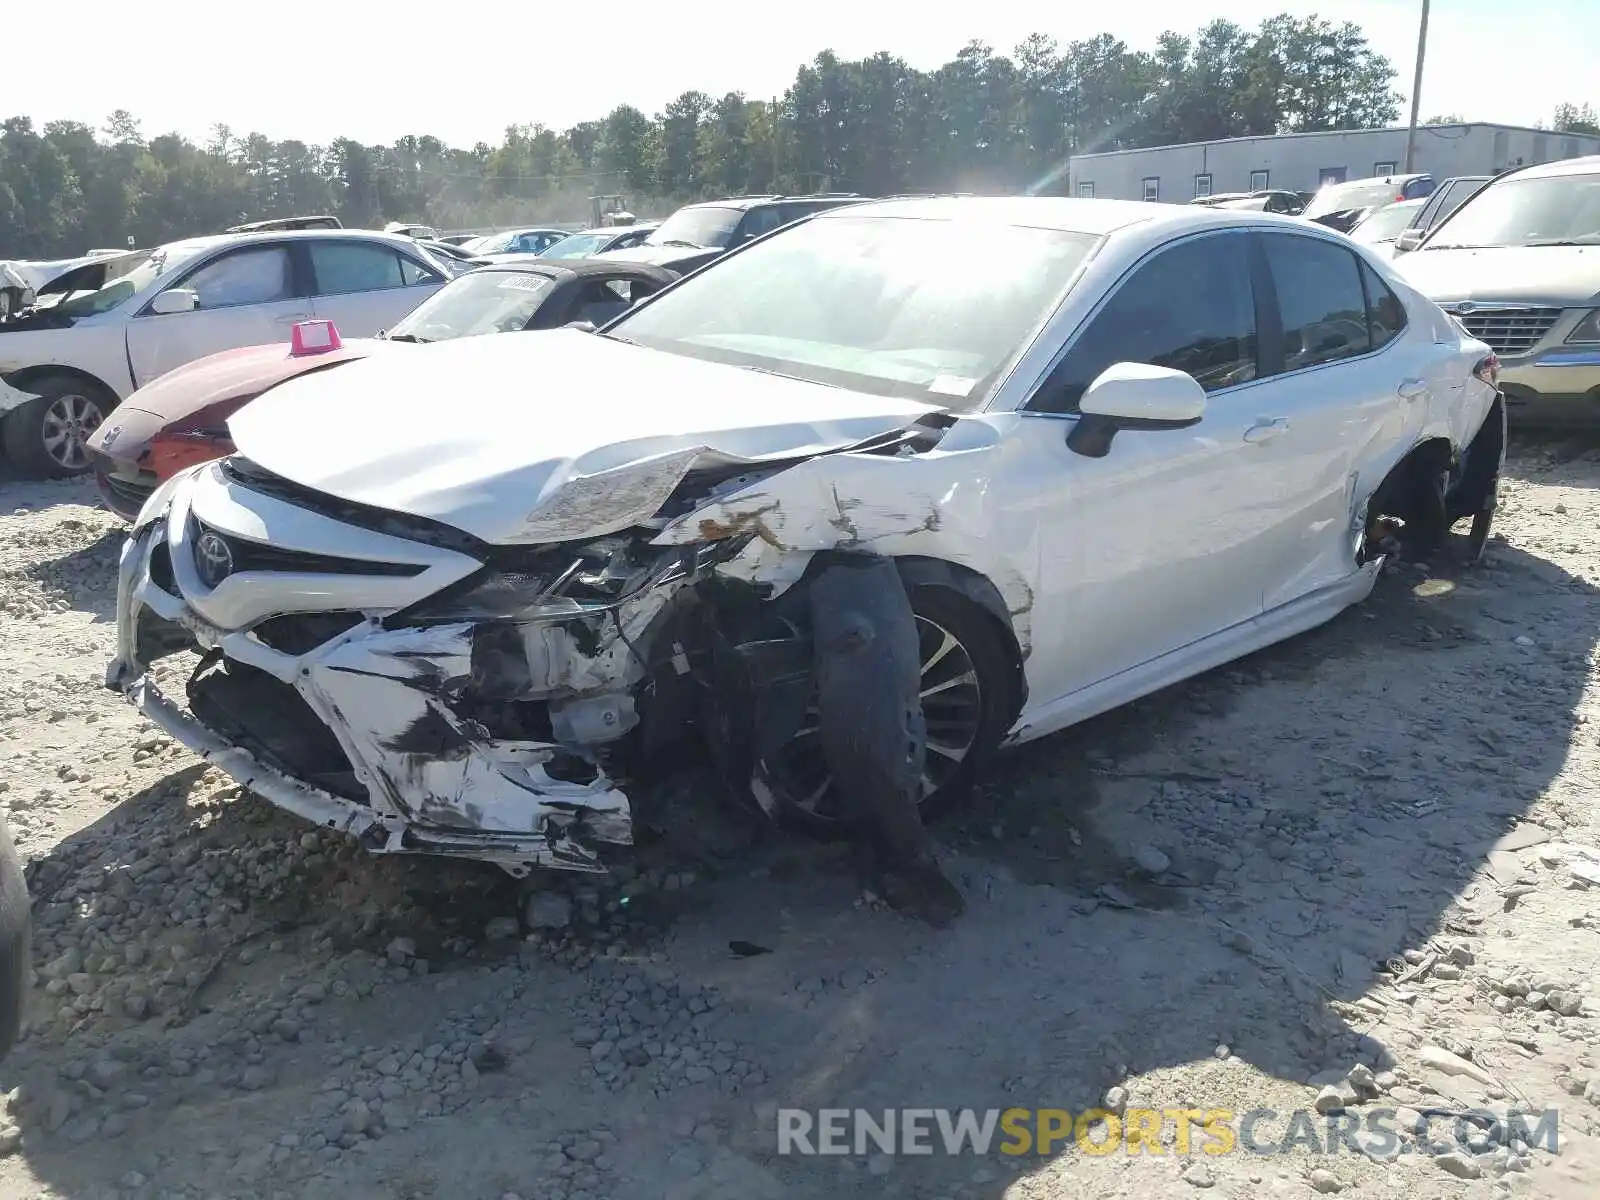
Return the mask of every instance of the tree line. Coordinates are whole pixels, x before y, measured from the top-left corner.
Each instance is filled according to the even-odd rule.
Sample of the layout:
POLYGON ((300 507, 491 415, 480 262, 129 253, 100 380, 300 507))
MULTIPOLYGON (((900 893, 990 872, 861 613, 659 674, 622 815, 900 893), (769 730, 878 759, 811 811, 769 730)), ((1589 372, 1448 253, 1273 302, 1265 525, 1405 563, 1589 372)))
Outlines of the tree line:
MULTIPOLYGON (((1284 14, 1251 29, 1214 19, 1191 35, 1164 33, 1152 50, 1136 50, 1108 33, 1066 43, 1035 33, 1005 55, 976 40, 935 70, 918 70, 887 51, 851 62, 826 50, 799 68, 788 89, 771 99, 686 91, 653 117, 628 103, 559 133, 538 123, 509 125, 500 144, 455 148, 423 134, 376 146, 341 137, 323 146, 216 127, 202 145, 173 132, 147 138, 132 113, 119 109, 100 131, 75 120, 35 124, 22 115, 0 122, 0 258, 66 256, 98 247, 146 246, 259 218, 328 212, 360 228, 400 219, 460 229, 538 221, 587 221, 594 195, 618 195, 636 212, 659 215, 678 202, 717 195, 834 190, 880 195, 933 190, 1063 192, 1068 155, 1245 135, 1384 126, 1401 115, 1395 69, 1354 24, 1284 14)), ((1564 105, 1556 118, 1574 129, 1595 122, 1593 107, 1564 105)))

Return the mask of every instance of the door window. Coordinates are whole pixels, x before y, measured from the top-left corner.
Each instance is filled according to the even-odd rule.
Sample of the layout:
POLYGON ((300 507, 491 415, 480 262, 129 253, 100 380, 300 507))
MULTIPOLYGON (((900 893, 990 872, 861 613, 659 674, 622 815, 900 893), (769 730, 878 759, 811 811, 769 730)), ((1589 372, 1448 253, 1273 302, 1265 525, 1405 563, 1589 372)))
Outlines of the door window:
POLYGON ((1199 238, 1173 245, 1142 264, 1080 332, 1046 385, 1030 406, 1034 411, 1076 412, 1084 390, 1106 369, 1117 362, 1147 363, 1190 373, 1210 392, 1256 379, 1258 341, 1247 243, 1241 235, 1227 234, 1199 238))
POLYGON ((766 205, 748 211, 740 229, 738 240, 742 241, 761 236, 788 222, 783 209, 777 205, 766 205))
POLYGON ((1262 235, 1262 245, 1278 299, 1284 342, 1284 371, 1297 371, 1367 353, 1372 347, 1367 316, 1367 302, 1356 255, 1342 246, 1314 238, 1275 233, 1262 235))
POLYGON ((283 246, 270 246, 233 251, 198 268, 180 285, 196 292, 201 310, 284 301, 294 296, 289 254, 283 246))
POLYGON ((1436 193, 1437 198, 1429 201, 1435 206, 1424 222, 1419 222, 1422 228, 1428 229, 1442 221, 1460 207, 1483 186, 1483 181, 1458 181, 1436 193))
POLYGON ((323 240, 309 242, 309 251, 319 295, 334 295, 397 288, 416 280, 407 278, 405 267, 407 260, 390 248, 367 242, 323 240))
POLYGON ((404 255, 400 255, 400 267, 402 279, 405 286, 440 282, 440 278, 432 271, 404 255))
POLYGON ((1360 266, 1365 295, 1367 320, 1372 350, 1376 350, 1386 345, 1403 331, 1407 323, 1404 305, 1389 287, 1368 264, 1362 262, 1360 266))

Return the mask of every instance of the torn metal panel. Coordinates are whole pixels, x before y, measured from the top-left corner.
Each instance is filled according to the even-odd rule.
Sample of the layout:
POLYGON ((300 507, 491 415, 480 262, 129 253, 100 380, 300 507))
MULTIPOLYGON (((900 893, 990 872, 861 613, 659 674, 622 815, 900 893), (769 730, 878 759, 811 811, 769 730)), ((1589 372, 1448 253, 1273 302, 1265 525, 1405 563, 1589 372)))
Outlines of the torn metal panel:
POLYGON ((991 581, 1003 599, 1008 619, 1024 658, 1029 651, 1033 589, 1028 581, 1030 559, 1038 552, 1025 528, 1004 519, 988 485, 992 474, 1004 467, 1002 436, 1019 419, 1010 413, 955 420, 934 449, 904 455, 843 452, 805 461, 714 499, 672 520, 653 540, 659 545, 684 545, 740 535, 753 535, 743 553, 717 569, 725 576, 763 584, 778 596, 802 578, 812 554, 831 549, 868 551, 887 557, 926 557, 964 566, 991 581))
MULTIPOLYGON (((301 656, 275 651, 247 630, 218 628, 197 615, 151 562, 183 545, 160 519, 143 526, 126 544, 119 569, 118 652, 106 679, 178 738, 263 797, 317 823, 360 836, 375 851, 452 853, 498 863, 516 874, 542 864, 589 871, 602 869, 593 845, 632 841, 628 799, 597 764, 577 773, 566 767, 572 749, 553 739, 498 737, 458 710, 475 679, 474 624, 467 622, 390 629, 368 620, 301 656), (191 681, 191 715, 164 698, 145 675, 151 633, 182 628, 214 654, 206 661, 238 663, 245 679, 222 689, 226 674, 191 681), (307 746, 330 737, 335 743, 322 770, 291 751, 295 772, 274 761, 286 747, 307 746), (354 777, 356 792, 344 796, 330 781, 343 768, 354 777), (285 690, 306 715, 296 719, 267 685, 285 690), (297 737, 293 720, 314 722, 297 737), (260 670, 259 682, 250 684, 247 670, 260 670)), ((606 644, 622 659, 628 630, 640 635, 671 593, 647 593, 633 611, 615 614, 606 644)), ((567 731, 587 730, 593 721, 570 711, 559 724, 567 731)), ((536 666, 548 678, 553 638, 533 644, 548 657, 536 666)))

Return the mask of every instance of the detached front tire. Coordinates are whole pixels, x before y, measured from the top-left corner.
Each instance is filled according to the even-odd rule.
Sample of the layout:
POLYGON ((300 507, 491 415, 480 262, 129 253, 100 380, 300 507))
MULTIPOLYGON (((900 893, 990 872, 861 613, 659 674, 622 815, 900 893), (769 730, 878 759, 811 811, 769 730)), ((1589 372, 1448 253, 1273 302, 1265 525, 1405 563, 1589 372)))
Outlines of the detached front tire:
MULTIPOLYGON (((927 750, 919 812, 926 825, 960 801, 997 749, 1017 714, 1019 667, 993 616, 950 588, 922 585, 908 588, 918 633, 922 706, 927 729, 927 750)), ((758 764, 781 824, 824 838, 846 837, 854 830, 821 752, 815 704, 810 706, 800 730, 784 747, 758 764)))
POLYGON ((8 460, 19 474, 34 479, 68 478, 85 474, 91 466, 86 443, 114 405, 100 386, 66 375, 45 375, 18 388, 38 397, 7 414, 0 424, 0 437, 8 460))

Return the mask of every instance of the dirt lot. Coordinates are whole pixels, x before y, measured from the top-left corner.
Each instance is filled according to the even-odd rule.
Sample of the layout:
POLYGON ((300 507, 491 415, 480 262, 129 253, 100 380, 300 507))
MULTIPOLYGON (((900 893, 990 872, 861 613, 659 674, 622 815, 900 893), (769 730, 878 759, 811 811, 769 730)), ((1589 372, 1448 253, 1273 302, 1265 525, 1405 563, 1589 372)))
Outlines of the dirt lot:
MULTIPOLYGON (((691 772, 655 801, 660 836, 605 881, 543 879, 532 896, 493 871, 373 860, 270 810, 165 740, 99 683, 110 648, 119 526, 83 485, 0 485, 0 796, 30 866, 38 935, 29 1033, 0 1071, 0 1195, 615 1200, 906 1197, 1406 1196, 1594 1196, 1600 1180, 1600 898, 1600 849, 1600 684, 1600 452, 1581 442, 1518 443, 1491 560, 1479 569, 1388 573, 1371 602, 1316 633, 1009 756, 941 839, 970 911, 942 934, 902 919, 861 893, 841 850, 772 834, 728 808, 691 772), (1269 1109, 1250 1141, 1284 1153, 1211 1153, 1167 1122, 1156 1147, 1102 1154, 1068 1140, 1054 1154, 777 1156, 775 1108, 1092 1108, 1269 1109), (1558 1108, 1560 1153, 1490 1127, 1465 1147, 1341 1143, 1290 1113, 1316 1105, 1352 1114, 1558 1108), (731 940, 771 951, 738 958, 731 940)), ((1433 1144, 1451 1136, 1447 1116, 1428 1126, 1433 1144)))

